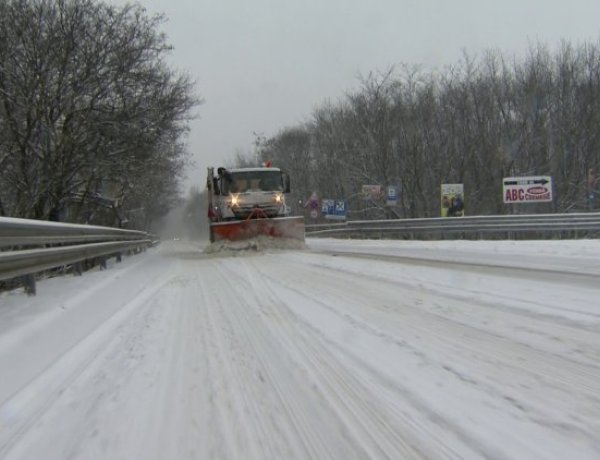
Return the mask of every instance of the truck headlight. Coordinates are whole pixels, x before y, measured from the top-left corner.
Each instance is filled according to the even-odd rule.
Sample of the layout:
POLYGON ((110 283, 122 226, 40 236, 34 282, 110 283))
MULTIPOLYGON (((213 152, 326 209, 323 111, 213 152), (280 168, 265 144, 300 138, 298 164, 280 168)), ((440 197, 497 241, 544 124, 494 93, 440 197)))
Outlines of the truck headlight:
POLYGON ((283 195, 281 194, 276 194, 275 197, 275 202, 278 203, 282 203, 283 201, 283 195))
POLYGON ((231 206, 237 206, 239 203, 238 196, 236 195, 232 195, 231 198, 231 206))

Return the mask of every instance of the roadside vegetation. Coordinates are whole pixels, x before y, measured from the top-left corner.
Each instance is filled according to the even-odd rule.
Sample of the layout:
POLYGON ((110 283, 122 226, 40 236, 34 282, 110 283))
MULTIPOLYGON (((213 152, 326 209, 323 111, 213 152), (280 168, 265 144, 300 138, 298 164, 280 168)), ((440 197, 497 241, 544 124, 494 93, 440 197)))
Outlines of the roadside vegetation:
POLYGON ((192 110, 201 100, 195 95, 191 78, 170 68, 165 60, 172 49, 159 29, 165 18, 159 15, 149 16, 140 5, 117 6, 92 0, 9 0, 0 2, 0 215, 15 217, 144 228, 166 213, 179 198, 178 182, 188 159, 185 142, 192 110))
MULTIPOLYGON (((315 190, 321 197, 347 201, 350 209, 364 217, 436 217, 440 215, 440 184, 464 183, 466 213, 471 214, 501 214, 515 211, 502 202, 502 177, 548 175, 553 177, 554 203, 527 205, 528 211, 551 212, 585 211, 599 207, 600 193, 594 171, 600 164, 600 43, 572 44, 564 41, 554 52, 540 44, 531 47, 523 57, 506 56, 496 50, 474 57, 466 54, 454 66, 433 72, 405 65, 360 77, 360 86, 338 101, 324 103, 317 107, 305 123, 283 129, 273 137, 256 136, 256 150, 251 155, 293 172, 295 183, 294 204, 304 200, 315 190), (387 208, 384 201, 364 201, 360 195, 361 185, 397 186, 400 192, 397 206, 387 208)), ((248 161, 241 155, 238 162, 248 161)))

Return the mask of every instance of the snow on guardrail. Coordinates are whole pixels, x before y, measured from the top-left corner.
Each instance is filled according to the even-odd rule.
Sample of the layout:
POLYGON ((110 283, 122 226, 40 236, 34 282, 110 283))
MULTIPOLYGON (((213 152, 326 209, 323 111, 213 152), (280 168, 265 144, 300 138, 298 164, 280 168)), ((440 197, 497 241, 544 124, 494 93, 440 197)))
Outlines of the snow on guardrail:
POLYGON ((35 293, 35 273, 45 270, 69 264, 76 264, 86 260, 116 256, 118 261, 124 251, 139 251, 157 243, 157 237, 145 232, 98 226, 71 224, 24 219, 0 217, 0 280, 5 280, 25 275, 25 285, 28 292, 35 293))
POLYGON ((600 213, 573 213, 567 214, 509 215, 470 216, 451 218, 428 218, 348 221, 343 223, 305 225, 306 236, 349 237, 374 237, 378 238, 396 236, 422 234, 440 234, 444 237, 459 233, 504 233, 527 232, 555 233, 567 231, 583 231, 595 233, 600 232, 600 213))

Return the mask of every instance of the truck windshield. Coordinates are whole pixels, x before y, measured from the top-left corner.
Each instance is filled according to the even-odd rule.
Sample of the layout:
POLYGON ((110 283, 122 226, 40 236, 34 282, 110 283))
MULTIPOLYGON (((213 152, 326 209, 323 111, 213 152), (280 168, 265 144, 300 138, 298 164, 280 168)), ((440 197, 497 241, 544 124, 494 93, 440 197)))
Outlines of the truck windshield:
POLYGON ((229 185, 229 193, 241 193, 251 191, 283 191, 283 183, 281 173, 278 171, 245 171, 241 172, 231 172, 231 181, 229 185))

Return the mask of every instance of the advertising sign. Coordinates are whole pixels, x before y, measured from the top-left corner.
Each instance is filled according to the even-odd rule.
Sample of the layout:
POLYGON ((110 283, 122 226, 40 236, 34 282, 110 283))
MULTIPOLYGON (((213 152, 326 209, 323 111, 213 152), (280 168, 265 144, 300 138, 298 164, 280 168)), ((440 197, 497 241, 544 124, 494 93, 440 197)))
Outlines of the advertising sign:
POLYGON ((441 217, 460 217, 464 216, 464 184, 441 184, 441 217))
POLYGON ((363 185, 361 190, 361 194, 365 200, 378 201, 383 197, 383 191, 381 185, 363 185))
POLYGON ((523 177, 507 177, 503 179, 503 197, 504 203, 521 203, 544 202, 552 202, 552 180, 551 176, 525 176, 523 177))

